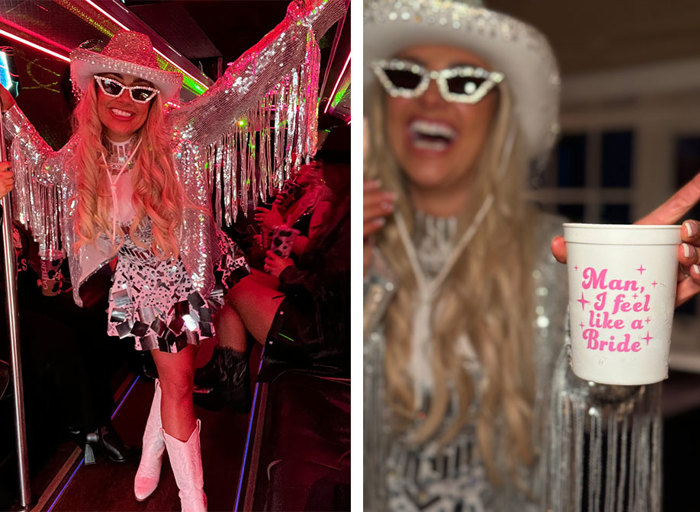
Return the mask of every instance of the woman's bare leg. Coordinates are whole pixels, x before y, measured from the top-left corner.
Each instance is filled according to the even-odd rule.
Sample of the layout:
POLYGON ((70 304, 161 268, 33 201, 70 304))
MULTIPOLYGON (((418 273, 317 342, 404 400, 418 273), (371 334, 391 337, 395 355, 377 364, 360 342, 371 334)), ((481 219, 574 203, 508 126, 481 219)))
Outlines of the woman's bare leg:
POLYGON ((240 281, 226 295, 226 303, 230 303, 245 327, 259 343, 264 344, 276 313, 285 295, 276 290, 262 284, 251 276, 247 276, 240 281))
POLYGON ((192 398, 194 367, 194 349, 189 345, 177 353, 168 353, 153 349, 152 354, 158 371, 162 395, 161 400, 161 415, 163 428, 171 436, 182 441, 186 441, 195 429, 195 418, 192 398))
POLYGON ((215 320, 216 332, 219 346, 230 348, 241 353, 246 351, 246 329, 241 319, 227 302, 221 309, 217 315, 215 320))

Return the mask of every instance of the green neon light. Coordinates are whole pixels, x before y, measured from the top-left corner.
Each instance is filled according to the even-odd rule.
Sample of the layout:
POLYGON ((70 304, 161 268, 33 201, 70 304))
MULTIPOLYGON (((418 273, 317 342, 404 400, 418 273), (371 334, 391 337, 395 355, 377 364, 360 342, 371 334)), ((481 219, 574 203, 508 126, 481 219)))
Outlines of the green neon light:
POLYGON ((342 100, 348 91, 350 84, 348 80, 336 93, 332 101, 331 100, 331 105, 332 107, 336 107, 342 100))

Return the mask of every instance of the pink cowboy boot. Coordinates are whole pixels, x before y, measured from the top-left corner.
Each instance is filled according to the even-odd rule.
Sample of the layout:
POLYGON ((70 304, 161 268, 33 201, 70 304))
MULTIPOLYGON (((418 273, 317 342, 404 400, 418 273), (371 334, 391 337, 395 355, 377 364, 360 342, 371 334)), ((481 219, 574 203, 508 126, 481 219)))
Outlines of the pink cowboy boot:
POLYGON ((159 482, 162 462, 162 458, 165 448, 165 443, 162 435, 161 410, 161 392, 159 381, 155 380, 155 391, 149 415, 144 432, 141 460, 134 481, 134 493, 137 500, 142 501, 149 497, 155 490, 159 482))
POLYGON ((195 428, 187 441, 183 442, 171 436, 162 429, 162 434, 164 439, 173 473, 179 490, 182 512, 207 512, 207 500, 203 488, 203 475, 200 446, 200 439, 201 421, 197 420, 195 428))

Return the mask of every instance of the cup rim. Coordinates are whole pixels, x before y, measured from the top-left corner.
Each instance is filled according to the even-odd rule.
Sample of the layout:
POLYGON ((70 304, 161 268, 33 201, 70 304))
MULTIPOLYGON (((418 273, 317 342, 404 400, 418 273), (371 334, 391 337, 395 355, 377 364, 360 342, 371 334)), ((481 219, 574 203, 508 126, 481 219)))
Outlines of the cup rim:
POLYGON ((602 229, 630 229, 634 230, 655 229, 665 229, 674 230, 679 229, 681 225, 674 225, 664 224, 660 225, 644 224, 606 224, 584 223, 563 223, 563 227, 583 228, 602 229))

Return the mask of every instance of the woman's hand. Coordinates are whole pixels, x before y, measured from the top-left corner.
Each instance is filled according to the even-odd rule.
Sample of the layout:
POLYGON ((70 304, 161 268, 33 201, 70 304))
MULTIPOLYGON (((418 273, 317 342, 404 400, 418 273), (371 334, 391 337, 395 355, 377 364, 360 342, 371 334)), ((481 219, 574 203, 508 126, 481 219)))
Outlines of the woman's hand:
POLYGON ((254 219, 259 225, 267 228, 272 231, 278 226, 283 223, 282 215, 274 208, 271 210, 265 207, 257 207, 255 211, 254 219))
MULTIPOLYGON (((676 295, 676 306, 679 306, 700 292, 700 222, 696 220, 687 220, 682 223, 681 234, 682 243, 678 248, 678 258, 680 265, 676 295)), ((665 202, 648 215, 639 220, 634 224, 659 225, 673 225, 700 200, 700 172, 691 181, 680 189, 665 202)), ((562 236, 553 238, 552 245, 552 253, 559 262, 565 263, 567 258, 566 245, 562 236)))
POLYGON ((363 200, 363 274, 366 274, 371 262, 372 249, 374 244, 373 239, 373 235, 381 229, 386 223, 386 217, 394 211, 395 194, 384 190, 380 188, 381 184, 376 180, 370 180, 364 182, 363 200))
POLYGON ((291 258, 282 258, 274 253, 272 250, 268 250, 264 265, 264 270, 273 276, 278 277, 288 266, 293 266, 294 262, 291 258))
POLYGON ((15 100, 9 92, 4 86, 0 85, 0 105, 3 113, 8 110, 15 104, 15 100))
POLYGON ((9 170, 10 166, 9 162, 0 162, 0 199, 6 196, 13 188, 14 184, 14 180, 13 173, 9 170))

